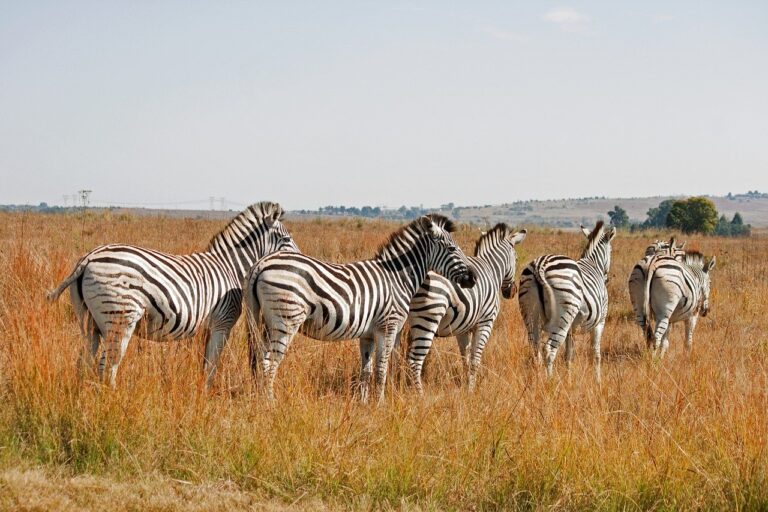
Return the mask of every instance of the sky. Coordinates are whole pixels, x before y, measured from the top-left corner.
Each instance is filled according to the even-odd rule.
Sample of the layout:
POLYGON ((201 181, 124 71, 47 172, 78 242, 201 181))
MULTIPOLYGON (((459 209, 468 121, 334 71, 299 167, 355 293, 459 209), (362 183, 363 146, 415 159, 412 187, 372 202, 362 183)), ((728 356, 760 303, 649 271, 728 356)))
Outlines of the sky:
POLYGON ((190 1, 0 2, 0 203, 64 204, 65 195, 90 188, 92 204, 208 208, 211 196, 233 208, 261 200, 277 200, 289 209, 313 209, 323 205, 371 206, 500 204, 517 200, 599 196, 715 195, 768 189, 768 1, 699 1, 459 2, 407 0, 331 2, 190 1))

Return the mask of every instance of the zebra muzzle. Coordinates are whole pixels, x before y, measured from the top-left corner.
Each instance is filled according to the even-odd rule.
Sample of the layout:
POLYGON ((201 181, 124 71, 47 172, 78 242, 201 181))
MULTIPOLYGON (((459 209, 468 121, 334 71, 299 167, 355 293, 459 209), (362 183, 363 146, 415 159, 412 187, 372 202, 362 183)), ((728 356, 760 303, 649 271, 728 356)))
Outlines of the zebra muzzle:
POLYGON ((507 286, 501 288, 502 295, 505 299, 509 299, 513 297, 517 292, 517 286, 515 282, 514 282, 507 286))
POLYGON ((476 278, 474 272, 469 270, 459 278, 458 283, 460 287, 465 288, 471 288, 475 286, 476 282, 476 278))

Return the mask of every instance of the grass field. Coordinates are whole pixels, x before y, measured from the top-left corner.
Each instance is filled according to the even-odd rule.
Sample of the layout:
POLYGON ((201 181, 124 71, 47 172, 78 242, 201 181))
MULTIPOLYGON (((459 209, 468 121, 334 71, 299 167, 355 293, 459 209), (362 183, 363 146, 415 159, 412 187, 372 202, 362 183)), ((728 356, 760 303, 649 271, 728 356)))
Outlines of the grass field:
MULTIPOLYGON (((690 358, 683 352, 682 325, 673 329, 669 356, 657 365, 648 358, 640 330, 633 323, 626 282, 630 271, 650 239, 622 234, 614 240, 610 313, 603 339, 603 384, 594 383, 586 336, 576 337, 577 360, 569 373, 559 359, 555 378, 548 382, 541 368, 533 368, 516 300, 506 301, 487 348, 477 393, 469 394, 462 388, 461 366, 454 340, 438 340, 427 361, 424 400, 416 397, 396 367, 384 407, 358 405, 352 391, 359 367, 356 342, 324 343, 299 337, 291 348, 277 378, 278 405, 270 406, 250 381, 243 325, 239 323, 224 355, 214 391, 206 393, 201 375, 202 339, 178 343, 154 343, 134 338, 120 372, 116 391, 78 376, 74 364, 82 343, 67 295, 54 305, 46 302, 44 292, 64 278, 82 253, 104 242, 128 242, 172 252, 200 251, 224 222, 125 216, 81 217, 0 213, 0 509, 212 510, 255 509, 433 509, 723 509, 766 510, 768 501, 768 239, 760 236, 745 240, 685 236, 690 245, 717 256, 710 315, 699 322, 690 358)), ((303 252, 328 260, 346 261, 370 257, 395 225, 349 220, 287 223, 303 252)), ((538 254, 555 251, 577 256, 583 243, 581 234, 533 230, 518 248, 518 269, 538 254)), ((471 250, 478 231, 464 227, 455 236, 466 252, 471 250)))

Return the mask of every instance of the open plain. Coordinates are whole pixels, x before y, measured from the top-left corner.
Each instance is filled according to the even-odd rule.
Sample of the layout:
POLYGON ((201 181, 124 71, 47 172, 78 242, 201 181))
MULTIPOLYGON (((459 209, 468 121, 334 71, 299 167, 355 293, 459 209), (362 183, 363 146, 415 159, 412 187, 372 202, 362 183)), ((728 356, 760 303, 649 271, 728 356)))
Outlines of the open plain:
MULTIPOLYGON (((271 406, 250 379, 243 321, 238 324, 224 353, 214 389, 206 392, 201 370, 203 339, 161 344, 133 338, 114 390, 76 372, 76 357, 83 343, 67 295, 49 305, 44 293, 63 279, 83 253, 104 242, 125 242, 182 254, 202 249, 224 221, 103 214, 86 216, 0 213, 0 508, 25 510, 66 509, 152 510, 313 509, 571 509, 583 507, 612 510, 767 509, 768 498, 768 238, 760 234, 747 239, 678 236, 708 256, 717 255, 710 314, 699 321, 691 355, 684 353, 682 324, 673 328, 669 353, 661 363, 652 361, 633 317, 627 290, 627 276, 649 242, 672 233, 619 234, 613 243, 609 316, 603 339, 603 384, 593 378, 586 336, 577 336, 575 365, 567 372, 560 354, 554 379, 546 380, 543 368, 533 367, 516 299, 505 301, 486 350, 477 391, 471 394, 463 388, 462 369, 455 340, 438 340, 426 361, 424 399, 416 397, 397 358, 383 407, 358 405, 354 392, 358 369, 357 342, 325 343, 297 336, 276 379, 278 402, 271 406)), ((353 219, 294 222, 285 221, 303 253, 338 263, 371 257, 397 224, 353 219)), ((518 247, 518 270, 540 253, 557 252, 577 257, 583 244, 580 233, 530 229, 527 239, 518 247)), ((463 224, 454 237, 469 254, 479 231, 463 224)))

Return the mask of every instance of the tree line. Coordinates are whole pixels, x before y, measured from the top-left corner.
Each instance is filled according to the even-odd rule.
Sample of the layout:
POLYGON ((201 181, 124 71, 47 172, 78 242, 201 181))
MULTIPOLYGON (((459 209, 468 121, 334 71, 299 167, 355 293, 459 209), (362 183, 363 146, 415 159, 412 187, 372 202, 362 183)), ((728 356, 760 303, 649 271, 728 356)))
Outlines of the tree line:
POLYGON ((751 232, 751 225, 744 223, 741 214, 736 212, 730 221, 724 215, 719 215, 715 205, 710 199, 703 197, 692 197, 685 199, 669 199, 662 202, 658 206, 648 209, 646 221, 639 223, 631 223, 626 211, 620 205, 615 205, 613 210, 607 212, 611 224, 619 228, 628 228, 632 231, 663 228, 676 229, 688 234, 696 233, 711 234, 722 236, 749 236, 751 232))

